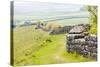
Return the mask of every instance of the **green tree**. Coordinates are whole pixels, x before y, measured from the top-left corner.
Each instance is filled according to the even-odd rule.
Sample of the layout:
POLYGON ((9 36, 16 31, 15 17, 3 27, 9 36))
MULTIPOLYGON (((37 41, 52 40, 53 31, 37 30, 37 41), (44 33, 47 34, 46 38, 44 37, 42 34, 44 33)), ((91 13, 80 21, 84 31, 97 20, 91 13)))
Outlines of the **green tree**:
POLYGON ((89 32, 93 34, 97 34, 97 6, 88 6, 86 7, 90 14, 90 23, 91 27, 89 32))

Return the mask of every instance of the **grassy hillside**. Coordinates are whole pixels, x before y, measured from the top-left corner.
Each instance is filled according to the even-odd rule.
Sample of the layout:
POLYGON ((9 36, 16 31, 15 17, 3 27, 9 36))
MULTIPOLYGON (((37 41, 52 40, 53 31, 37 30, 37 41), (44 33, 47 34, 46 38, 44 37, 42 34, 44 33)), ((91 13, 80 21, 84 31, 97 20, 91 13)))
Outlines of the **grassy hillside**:
POLYGON ((83 58, 82 56, 74 54, 71 54, 67 53, 66 48, 66 34, 54 35, 49 35, 48 33, 41 30, 36 30, 35 31, 34 26, 27 26, 25 27, 16 27, 14 30, 14 64, 17 65, 23 65, 38 64, 48 64, 63 63, 78 62, 94 61, 94 60, 86 58, 83 58))

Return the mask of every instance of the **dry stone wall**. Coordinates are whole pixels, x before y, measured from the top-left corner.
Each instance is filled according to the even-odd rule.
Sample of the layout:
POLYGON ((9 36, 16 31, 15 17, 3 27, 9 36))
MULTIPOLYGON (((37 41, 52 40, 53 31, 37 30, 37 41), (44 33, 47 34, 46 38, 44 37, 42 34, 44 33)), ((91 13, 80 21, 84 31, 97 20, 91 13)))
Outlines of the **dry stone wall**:
MULTIPOLYGON (((81 30, 77 32, 77 30, 79 30, 78 28, 75 32, 75 30, 71 30, 71 33, 69 30, 69 32, 66 36, 67 43, 66 44, 67 51, 68 53, 72 53, 76 52, 78 54, 83 55, 83 57, 94 58, 92 59, 97 59, 97 35, 86 34, 82 33, 86 30, 84 29, 85 30, 81 30)), ((75 28, 75 27, 74 26, 74 28, 75 28)), ((73 28, 72 27, 72 29, 73 29, 73 28)), ((81 29, 81 28, 80 27, 80 29, 81 29)))

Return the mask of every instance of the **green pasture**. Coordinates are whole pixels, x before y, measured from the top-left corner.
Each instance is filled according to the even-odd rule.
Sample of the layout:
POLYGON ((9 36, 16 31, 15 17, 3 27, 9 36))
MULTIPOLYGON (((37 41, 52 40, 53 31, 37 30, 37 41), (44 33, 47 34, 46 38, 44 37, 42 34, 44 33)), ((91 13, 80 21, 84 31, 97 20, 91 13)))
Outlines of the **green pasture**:
POLYGON ((14 33, 13 31, 14 37, 14 65, 29 65, 33 64, 31 65, 44 64, 49 64, 64 63, 69 63, 80 62, 84 62, 95 61, 95 60, 87 58, 82 57, 84 56, 73 54, 67 53, 66 48, 66 34, 53 35, 49 35, 48 32, 42 31, 41 29, 35 30, 34 25, 30 26, 18 27, 14 28, 14 33))

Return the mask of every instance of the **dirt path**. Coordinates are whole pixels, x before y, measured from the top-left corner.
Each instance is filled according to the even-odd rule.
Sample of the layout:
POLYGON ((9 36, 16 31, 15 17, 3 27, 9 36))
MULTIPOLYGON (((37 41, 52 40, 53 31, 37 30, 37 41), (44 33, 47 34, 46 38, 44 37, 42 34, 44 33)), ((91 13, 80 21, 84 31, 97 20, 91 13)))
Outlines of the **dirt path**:
POLYGON ((54 59, 59 62, 65 62, 64 58, 61 56, 62 52, 62 50, 63 52, 65 48, 66 50, 65 45, 66 45, 64 41, 66 40, 63 38, 58 41, 60 45, 57 51, 54 55, 54 59), (62 44, 62 42, 63 42, 63 43, 62 44))

